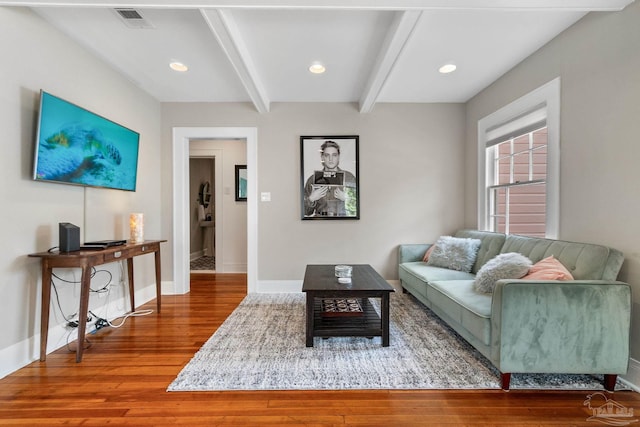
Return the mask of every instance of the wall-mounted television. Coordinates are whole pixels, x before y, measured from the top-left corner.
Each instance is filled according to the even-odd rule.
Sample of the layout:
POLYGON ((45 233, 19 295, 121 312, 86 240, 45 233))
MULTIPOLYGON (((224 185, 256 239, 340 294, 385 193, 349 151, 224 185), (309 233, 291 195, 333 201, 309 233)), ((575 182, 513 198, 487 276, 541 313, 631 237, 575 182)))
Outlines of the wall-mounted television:
POLYGON ((41 90, 40 104, 35 149, 34 173, 33 178, 38 181, 47 181, 60 183, 134 191, 136 187, 139 141, 139 133, 127 128, 65 100, 41 90))

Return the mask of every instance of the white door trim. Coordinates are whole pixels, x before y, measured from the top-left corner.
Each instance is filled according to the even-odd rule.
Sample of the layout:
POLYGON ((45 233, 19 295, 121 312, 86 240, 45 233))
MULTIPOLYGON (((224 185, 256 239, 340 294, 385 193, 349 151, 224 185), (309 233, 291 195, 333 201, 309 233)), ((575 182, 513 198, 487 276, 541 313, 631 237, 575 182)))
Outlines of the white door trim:
POLYGON ((189 292, 190 288, 189 251, 189 176, 188 172, 189 164, 189 144, 190 140, 215 139, 245 139, 247 147, 247 292, 257 292, 258 218, 257 191, 257 128, 211 127, 173 127, 173 157, 172 161, 173 169, 173 274, 174 290, 176 294, 183 294, 189 292))

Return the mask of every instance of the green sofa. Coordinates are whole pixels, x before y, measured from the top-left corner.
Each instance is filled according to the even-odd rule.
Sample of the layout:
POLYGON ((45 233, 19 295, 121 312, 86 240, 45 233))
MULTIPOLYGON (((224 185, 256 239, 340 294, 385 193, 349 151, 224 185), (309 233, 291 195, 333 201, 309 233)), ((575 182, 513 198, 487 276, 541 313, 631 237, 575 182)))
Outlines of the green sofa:
POLYGON ((422 259, 430 244, 405 244, 398 246, 399 278, 404 292, 409 292, 448 324, 481 353, 501 372, 503 389, 508 390, 512 373, 555 373, 604 374, 604 389, 614 391, 617 375, 627 373, 629 357, 629 341, 631 310, 631 290, 628 284, 615 280, 623 262, 623 254, 614 249, 598 245, 471 230, 459 230, 454 237, 481 239, 475 263, 470 273, 427 265, 422 259), (552 255, 567 268, 575 280, 562 281, 497 280, 492 294, 482 294, 473 289, 474 276, 484 264, 500 253, 517 252, 527 257, 534 263, 552 255))

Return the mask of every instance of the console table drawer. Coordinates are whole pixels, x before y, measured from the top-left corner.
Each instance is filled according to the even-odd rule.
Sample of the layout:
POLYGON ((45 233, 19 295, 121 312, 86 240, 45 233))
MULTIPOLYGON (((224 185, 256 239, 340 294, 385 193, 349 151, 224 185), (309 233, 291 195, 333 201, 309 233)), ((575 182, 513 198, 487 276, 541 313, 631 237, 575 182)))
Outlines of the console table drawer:
POLYGON ((159 243, 145 243, 130 247, 124 246, 115 250, 111 250, 104 253, 104 263, 112 262, 124 259, 128 259, 142 254, 155 252, 159 250, 159 243))
POLYGON ((120 249, 110 252, 104 253, 104 262, 106 263, 123 259, 131 258, 130 257, 135 255, 132 249, 128 249, 122 248, 124 249, 120 249))
POLYGON ((130 249, 129 256, 135 256, 147 253, 155 252, 159 250, 159 243, 144 243, 130 249))

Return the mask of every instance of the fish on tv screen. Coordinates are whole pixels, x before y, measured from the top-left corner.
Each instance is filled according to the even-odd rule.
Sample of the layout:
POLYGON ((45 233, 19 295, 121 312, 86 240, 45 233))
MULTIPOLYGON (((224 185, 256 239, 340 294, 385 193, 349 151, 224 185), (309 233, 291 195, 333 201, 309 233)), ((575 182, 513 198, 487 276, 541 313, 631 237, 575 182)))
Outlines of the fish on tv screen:
POLYGON ((34 179, 38 181, 47 181, 95 187, 99 187, 131 191, 135 191, 136 186, 139 140, 139 133, 46 92, 41 90, 41 95, 34 165, 34 179))

